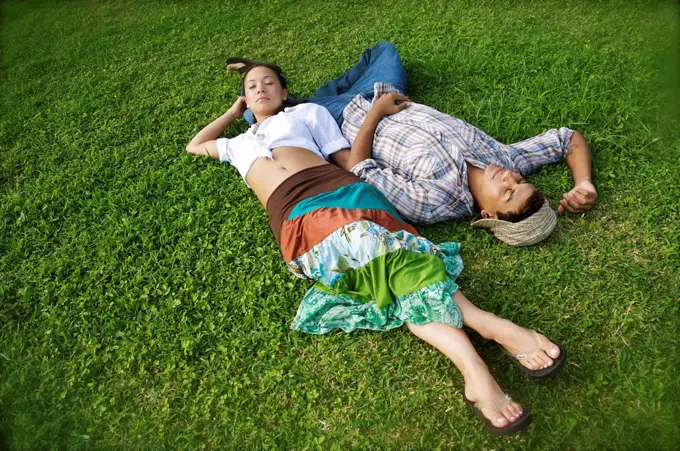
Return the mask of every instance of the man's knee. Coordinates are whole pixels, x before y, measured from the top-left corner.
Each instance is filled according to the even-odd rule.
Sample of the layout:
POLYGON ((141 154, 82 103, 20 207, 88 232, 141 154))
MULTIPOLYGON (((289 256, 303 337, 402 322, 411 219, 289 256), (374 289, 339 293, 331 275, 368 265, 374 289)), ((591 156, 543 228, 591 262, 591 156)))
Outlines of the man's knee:
POLYGON ((379 53, 387 52, 389 53, 398 54, 398 52, 395 45, 391 42, 385 41, 380 41, 373 46, 372 50, 379 53))

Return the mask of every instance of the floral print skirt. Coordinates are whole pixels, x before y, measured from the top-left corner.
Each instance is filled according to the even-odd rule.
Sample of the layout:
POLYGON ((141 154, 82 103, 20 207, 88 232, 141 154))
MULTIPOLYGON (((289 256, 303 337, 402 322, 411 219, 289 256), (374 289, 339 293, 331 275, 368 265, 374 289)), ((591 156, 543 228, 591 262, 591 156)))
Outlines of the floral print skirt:
POLYGON ((405 322, 421 325, 434 321, 462 328, 462 316, 452 296, 458 288, 455 280, 463 268, 458 243, 444 243, 437 245, 420 236, 414 228, 403 220, 382 193, 369 184, 332 165, 322 165, 303 170, 283 182, 270 197, 267 206, 272 231, 279 242, 288 268, 295 276, 316 281, 301 301, 292 328, 309 333, 324 333, 337 328, 349 333, 356 329, 387 330, 400 326, 405 322))

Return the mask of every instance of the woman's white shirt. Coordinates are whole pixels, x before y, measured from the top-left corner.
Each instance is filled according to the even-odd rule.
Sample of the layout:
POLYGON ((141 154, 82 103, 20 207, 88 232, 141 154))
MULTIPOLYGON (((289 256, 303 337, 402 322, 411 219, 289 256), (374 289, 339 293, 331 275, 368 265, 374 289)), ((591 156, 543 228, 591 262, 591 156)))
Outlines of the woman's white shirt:
POLYGON ((237 168, 244 181, 251 166, 259 158, 272 158, 272 149, 283 146, 291 146, 304 148, 327 160, 331 154, 341 149, 351 147, 349 143, 343 136, 337 124, 332 116, 324 107, 310 103, 290 107, 258 124, 252 125, 248 131, 234 138, 221 138, 216 140, 220 161, 227 162, 237 168))

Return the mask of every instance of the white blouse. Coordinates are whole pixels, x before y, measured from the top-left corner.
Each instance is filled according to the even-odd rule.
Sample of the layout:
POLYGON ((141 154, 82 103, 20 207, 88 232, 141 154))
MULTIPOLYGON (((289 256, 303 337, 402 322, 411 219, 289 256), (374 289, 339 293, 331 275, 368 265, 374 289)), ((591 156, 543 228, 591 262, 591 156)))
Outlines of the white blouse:
POLYGON ((252 125, 248 131, 234 138, 221 138, 216 140, 220 161, 227 162, 237 168, 244 181, 249 170, 256 159, 261 158, 272 158, 272 149, 283 146, 292 146, 304 148, 327 160, 331 154, 341 149, 351 147, 348 141, 343 137, 339 128, 333 117, 324 107, 310 103, 290 107, 258 124, 252 125))

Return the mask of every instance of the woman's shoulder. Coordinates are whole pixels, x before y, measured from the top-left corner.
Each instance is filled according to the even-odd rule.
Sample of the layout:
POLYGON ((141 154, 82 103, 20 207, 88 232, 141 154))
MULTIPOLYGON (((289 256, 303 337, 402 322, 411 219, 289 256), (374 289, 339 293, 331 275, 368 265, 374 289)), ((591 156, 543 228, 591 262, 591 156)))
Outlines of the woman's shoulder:
POLYGON ((291 113, 295 115, 300 115, 309 114, 311 115, 316 114, 325 108, 315 103, 304 103, 291 107, 284 108, 286 113, 291 113))
POLYGON ((292 107, 286 108, 285 112, 290 114, 290 115, 306 122, 326 124, 328 122, 334 122, 332 117, 326 108, 320 105, 312 103, 305 103, 292 107))

